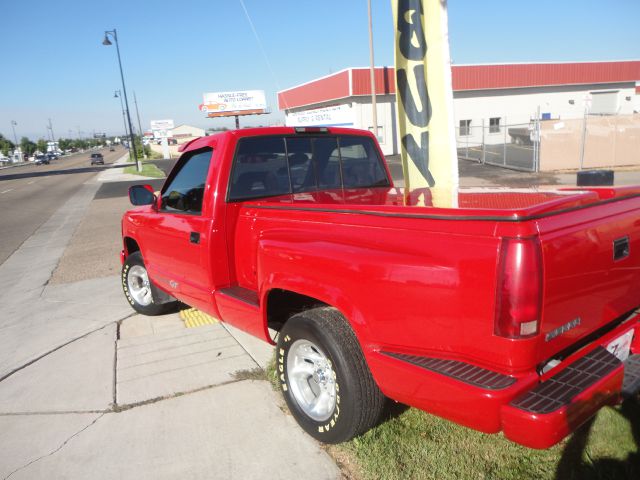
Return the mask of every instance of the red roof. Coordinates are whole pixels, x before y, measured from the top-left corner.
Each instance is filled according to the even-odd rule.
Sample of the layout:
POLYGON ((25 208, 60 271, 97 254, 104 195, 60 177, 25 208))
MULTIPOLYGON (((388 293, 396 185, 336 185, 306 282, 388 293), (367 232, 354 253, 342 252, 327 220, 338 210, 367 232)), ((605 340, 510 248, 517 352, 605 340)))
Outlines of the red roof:
MULTIPOLYGON (((614 61, 607 62, 551 63, 478 65, 452 65, 452 82, 454 91, 519 88, 565 85, 598 84, 640 81, 640 61, 614 61)), ((370 81, 370 72, 368 68, 350 68, 277 93, 279 109, 288 109, 341 99, 346 97, 371 94, 370 81)), ((376 94, 395 94, 395 71, 393 67, 376 67, 375 72, 376 94)))

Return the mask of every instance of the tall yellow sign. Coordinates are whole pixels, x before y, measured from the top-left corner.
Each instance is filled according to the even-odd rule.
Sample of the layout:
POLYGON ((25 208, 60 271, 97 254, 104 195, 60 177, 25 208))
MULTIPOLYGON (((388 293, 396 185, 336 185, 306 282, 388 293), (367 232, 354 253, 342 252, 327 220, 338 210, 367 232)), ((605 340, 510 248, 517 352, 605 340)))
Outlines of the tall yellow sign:
POLYGON ((401 152, 406 192, 418 188, 430 187, 433 206, 457 207, 458 169, 453 112, 453 101, 447 18, 447 0, 391 0, 395 27, 395 53, 396 91, 401 142, 401 152))

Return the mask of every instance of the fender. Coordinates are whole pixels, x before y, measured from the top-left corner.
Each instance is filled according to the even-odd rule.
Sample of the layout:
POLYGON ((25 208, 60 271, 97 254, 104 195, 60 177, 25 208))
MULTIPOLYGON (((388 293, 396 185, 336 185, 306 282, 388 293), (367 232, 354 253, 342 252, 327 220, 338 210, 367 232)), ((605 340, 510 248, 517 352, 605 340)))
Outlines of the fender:
POLYGON ((364 314, 357 306, 350 302, 347 296, 336 286, 317 283, 312 284, 301 283, 299 278, 292 277, 285 273, 270 273, 268 277, 264 282, 261 289, 261 300, 263 320, 266 328, 267 322, 267 298, 271 290, 278 289, 310 297, 315 299, 337 309, 346 319, 350 325, 359 341, 363 350, 372 348, 370 344, 371 338, 369 327, 366 322, 364 314))

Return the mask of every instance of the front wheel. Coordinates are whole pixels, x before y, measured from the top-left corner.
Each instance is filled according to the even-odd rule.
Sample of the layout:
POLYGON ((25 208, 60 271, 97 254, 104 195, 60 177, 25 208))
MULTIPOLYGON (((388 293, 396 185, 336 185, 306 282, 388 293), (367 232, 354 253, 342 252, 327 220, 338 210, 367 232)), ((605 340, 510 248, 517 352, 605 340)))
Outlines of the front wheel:
POLYGON ((151 316, 163 314, 172 308, 176 302, 161 303, 156 300, 155 288, 150 280, 140 252, 135 252, 127 257, 123 265, 121 276, 123 289, 125 296, 133 309, 142 314, 151 316))
POLYGON ((346 319, 335 308, 323 307, 302 312, 291 317, 280 333, 278 341, 277 368, 283 394, 292 414, 305 431, 318 440, 327 443, 337 443, 349 440, 373 427, 378 422, 383 410, 385 398, 377 386, 368 368, 356 337, 346 319))

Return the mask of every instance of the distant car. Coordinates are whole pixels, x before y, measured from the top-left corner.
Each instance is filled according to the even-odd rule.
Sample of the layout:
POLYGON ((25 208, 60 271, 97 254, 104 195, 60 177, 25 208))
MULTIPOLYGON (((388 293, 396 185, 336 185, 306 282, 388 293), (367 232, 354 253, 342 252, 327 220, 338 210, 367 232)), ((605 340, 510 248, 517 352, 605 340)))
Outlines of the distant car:
POLYGON ((49 158, 47 156, 43 155, 36 155, 35 158, 35 163, 36 165, 49 164, 50 162, 49 158))
POLYGON ((102 165, 104 165, 104 159, 102 154, 100 153, 92 153, 91 156, 91 165, 97 164, 102 165))
POLYGON ((109 151, 115 151, 115 149, 112 145, 109 149, 109 151))

